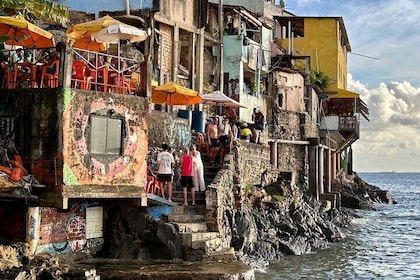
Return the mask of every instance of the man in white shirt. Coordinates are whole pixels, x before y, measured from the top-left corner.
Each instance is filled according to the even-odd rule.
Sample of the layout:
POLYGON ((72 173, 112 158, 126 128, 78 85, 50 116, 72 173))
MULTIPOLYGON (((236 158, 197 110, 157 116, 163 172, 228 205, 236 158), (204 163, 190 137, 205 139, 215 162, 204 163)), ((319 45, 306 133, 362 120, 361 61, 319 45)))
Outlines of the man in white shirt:
POLYGON ((161 145, 162 151, 158 153, 157 160, 158 169, 157 174, 157 179, 159 187, 161 191, 162 197, 165 198, 164 191, 165 185, 169 186, 168 187, 168 200, 172 202, 172 185, 173 175, 172 170, 175 165, 175 161, 173 155, 169 151, 169 146, 165 143, 161 145))

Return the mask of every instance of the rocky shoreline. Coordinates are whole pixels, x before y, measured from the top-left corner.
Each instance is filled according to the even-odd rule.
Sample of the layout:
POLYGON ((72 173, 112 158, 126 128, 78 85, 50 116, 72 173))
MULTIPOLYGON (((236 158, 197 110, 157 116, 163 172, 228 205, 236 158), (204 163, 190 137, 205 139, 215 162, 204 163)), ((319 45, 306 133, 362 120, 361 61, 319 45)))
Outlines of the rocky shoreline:
POLYGON ((352 209, 375 210, 376 203, 396 204, 389 192, 367 183, 355 174, 333 182, 333 189, 341 193, 341 209, 330 209, 298 187, 289 185, 284 182, 277 182, 264 188, 255 186, 248 190, 241 210, 234 210, 227 215, 233 218, 228 221, 232 232, 232 244, 239 261, 201 262, 187 262, 179 260, 122 260, 95 258, 89 253, 67 254, 54 256, 48 255, 31 256, 25 243, 10 243, 1 239, 0 252, 0 279, 8 280, 43 279, 96 279, 168 279, 190 279, 201 277, 208 279, 254 279, 253 270, 265 268, 270 260, 277 260, 287 254, 299 255, 309 253, 328 246, 329 242, 338 242, 345 237, 343 230, 350 225, 352 220, 356 215, 352 209))

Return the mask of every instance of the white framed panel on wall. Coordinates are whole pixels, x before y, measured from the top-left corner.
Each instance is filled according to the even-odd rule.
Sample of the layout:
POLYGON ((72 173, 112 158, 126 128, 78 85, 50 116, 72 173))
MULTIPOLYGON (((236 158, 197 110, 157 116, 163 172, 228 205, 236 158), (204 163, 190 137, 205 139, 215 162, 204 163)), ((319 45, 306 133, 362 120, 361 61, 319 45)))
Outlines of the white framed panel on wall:
POLYGON ((99 238, 103 236, 103 207, 99 206, 95 206, 97 207, 90 207, 86 208, 86 239, 97 238, 99 238))

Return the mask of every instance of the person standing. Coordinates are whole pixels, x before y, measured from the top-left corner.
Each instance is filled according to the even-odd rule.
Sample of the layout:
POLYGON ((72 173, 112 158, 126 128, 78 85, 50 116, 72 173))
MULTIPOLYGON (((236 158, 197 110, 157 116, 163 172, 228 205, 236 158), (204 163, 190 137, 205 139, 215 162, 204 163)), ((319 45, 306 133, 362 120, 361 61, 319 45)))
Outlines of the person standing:
POLYGON ((215 159, 218 153, 219 148, 218 137, 218 119, 217 117, 213 117, 208 125, 206 130, 207 138, 209 142, 209 150, 208 155, 210 160, 210 164, 214 164, 215 163, 215 159))
POLYGON ((252 119, 254 123, 254 126, 257 131, 257 138, 255 142, 258 143, 262 142, 261 141, 261 136, 263 129, 265 125, 265 116, 264 116, 259 108, 254 108, 254 112, 252 116, 252 119))
POLYGON ((165 185, 169 186, 168 187, 168 200, 172 202, 172 185, 173 173, 172 169, 173 169, 175 165, 175 161, 173 155, 169 151, 169 146, 165 143, 161 145, 162 151, 158 153, 157 160, 158 169, 157 174, 157 179, 159 187, 160 188, 162 197, 165 198, 164 191, 165 185))
POLYGON ((191 155, 193 156, 194 160, 194 171, 193 182, 195 190, 196 191, 205 191, 204 170, 203 163, 202 161, 200 152, 196 150, 196 145, 192 144, 190 148, 191 155))
POLYGON ((193 180, 194 172, 194 160, 193 156, 189 153, 189 149, 185 148, 184 147, 182 157, 180 158, 181 170, 182 168, 181 177, 181 186, 183 190, 183 197, 184 201, 183 205, 186 206, 188 205, 187 193, 187 189, 189 188, 191 192, 192 201, 192 205, 195 205, 195 192, 193 180))
POLYGON ((232 133, 231 126, 229 122, 229 119, 225 117, 222 122, 222 124, 219 128, 219 134, 220 152, 219 165, 222 165, 225 154, 229 153, 232 141, 232 133))

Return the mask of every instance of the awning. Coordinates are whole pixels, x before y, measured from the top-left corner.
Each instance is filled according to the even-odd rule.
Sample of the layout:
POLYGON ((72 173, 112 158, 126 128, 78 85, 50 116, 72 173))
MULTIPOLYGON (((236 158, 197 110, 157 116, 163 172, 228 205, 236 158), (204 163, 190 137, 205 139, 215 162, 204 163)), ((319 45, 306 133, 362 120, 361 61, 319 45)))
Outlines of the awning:
POLYGON ((328 98, 358 98, 361 96, 358 94, 353 92, 338 88, 338 91, 334 93, 328 93, 328 98))
POLYGON ((338 88, 337 91, 338 92, 328 93, 328 98, 331 99, 348 99, 353 98, 355 99, 356 109, 356 113, 358 113, 362 115, 365 119, 369 121, 369 110, 367 104, 360 99, 360 94, 356 93, 346 90, 338 88))

